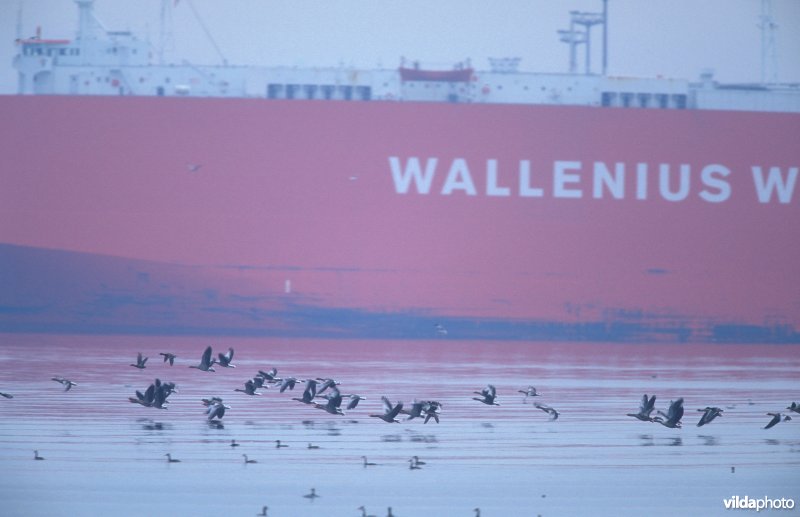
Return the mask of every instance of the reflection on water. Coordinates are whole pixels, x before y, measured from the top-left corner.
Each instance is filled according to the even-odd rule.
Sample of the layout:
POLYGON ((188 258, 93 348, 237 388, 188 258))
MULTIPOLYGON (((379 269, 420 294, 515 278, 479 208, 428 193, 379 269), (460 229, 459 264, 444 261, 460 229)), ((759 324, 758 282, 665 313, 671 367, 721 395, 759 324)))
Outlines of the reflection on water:
POLYGON ((769 412, 782 411, 797 395, 800 348, 788 346, 728 346, 484 343, 441 340, 426 342, 357 342, 205 338, 0 335, 0 391, 15 395, 1 401, 4 417, 0 422, 0 458, 5 466, 0 494, 10 515, 256 515, 266 503, 270 516, 358 516, 362 505, 372 514, 416 515, 469 516, 480 506, 483 515, 667 515, 673 513, 724 514, 722 499, 737 495, 792 497, 799 502, 800 418, 765 429, 769 412), (355 409, 337 417, 291 399, 303 391, 299 381, 295 390, 261 389, 259 397, 233 391, 258 372, 274 367, 282 377, 337 379, 343 393, 358 393, 366 397, 355 409), (391 425, 368 415, 382 412, 381 396, 393 401, 434 400, 442 403, 441 422, 424 424, 420 418, 391 425), (666 412, 670 400, 684 397, 686 410, 681 430, 625 416, 636 411, 643 393, 657 394, 656 408, 666 412), (127 402, 157 378, 178 384, 165 410, 127 402), (192 369, 207 344, 218 352, 234 347, 236 368, 218 368, 214 373, 192 369), (201 399, 220 396, 230 408, 220 422, 207 422, 201 399), (561 413, 555 422, 518 392, 535 385, 539 400, 561 413), (708 406, 726 407, 724 416, 698 430, 699 409, 708 406), (471 400, 487 383, 496 386, 498 407, 471 400), (128 366, 139 351, 151 358, 144 370, 128 366), (174 366, 156 360, 160 351, 177 354, 174 366), (71 378, 77 385, 67 392, 52 377, 71 378), (667 489, 673 495, 669 506, 654 505, 667 489), (313 486, 319 496, 314 502, 303 497, 313 486), (47 460, 34 462, 33 450, 38 450, 47 460), (412 469, 414 455, 424 463, 412 469), (242 453, 258 463, 244 463, 242 453), (181 462, 168 463, 166 453, 181 462))

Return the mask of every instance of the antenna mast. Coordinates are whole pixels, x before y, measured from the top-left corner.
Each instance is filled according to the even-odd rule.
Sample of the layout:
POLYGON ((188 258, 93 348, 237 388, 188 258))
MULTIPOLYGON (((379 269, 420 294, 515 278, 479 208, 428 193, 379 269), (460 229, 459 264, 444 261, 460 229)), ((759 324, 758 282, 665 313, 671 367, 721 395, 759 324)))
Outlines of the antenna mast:
POLYGON ((761 31, 761 80, 762 84, 777 83, 778 74, 777 67, 777 49, 775 40, 775 36, 778 26, 774 21, 772 14, 772 5, 771 0, 761 0, 761 11, 759 27, 761 31))

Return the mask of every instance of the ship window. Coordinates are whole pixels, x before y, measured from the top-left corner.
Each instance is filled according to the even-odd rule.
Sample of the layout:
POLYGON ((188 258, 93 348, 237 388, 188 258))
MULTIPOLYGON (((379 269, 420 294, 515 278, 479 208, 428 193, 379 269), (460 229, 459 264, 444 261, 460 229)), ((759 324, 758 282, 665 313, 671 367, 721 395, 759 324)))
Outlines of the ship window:
POLYGON ((615 92, 602 92, 601 97, 601 105, 605 107, 610 107, 614 105, 616 94, 615 92))
POLYGON ((356 86, 356 92, 359 99, 364 101, 371 100, 372 91, 371 93, 371 87, 365 86, 356 86))
POLYGON ((324 99, 329 100, 333 97, 334 92, 335 88, 333 85, 322 85, 321 88, 324 99))
POLYGON ((638 93, 637 96, 639 104, 639 106, 644 108, 648 107, 651 95, 648 93, 638 93))
POLYGON ((283 85, 277 84, 268 84, 267 89, 267 98, 271 99, 275 99, 280 98, 283 89, 283 85))
POLYGON ((296 97, 296 93, 300 90, 301 86, 296 84, 288 84, 290 85, 286 85, 286 98, 289 99, 293 99, 296 97))
POLYGON ((351 86, 342 86, 340 87, 342 94, 343 98, 346 100, 352 100, 353 91, 353 87, 351 86))
POLYGON ((305 97, 308 99, 314 99, 316 95, 317 85, 311 84, 307 84, 302 86, 305 93, 305 97))
POLYGON ((634 94, 630 92, 623 92, 620 94, 621 98, 621 105, 624 107, 630 107, 634 96, 634 94))
POLYGON ((675 94, 673 95, 672 95, 675 106, 678 109, 684 109, 686 108, 687 100, 687 96, 684 94, 675 94))
POLYGON ((657 104, 659 108, 663 109, 668 107, 668 95, 664 94, 655 94, 655 99, 657 104))

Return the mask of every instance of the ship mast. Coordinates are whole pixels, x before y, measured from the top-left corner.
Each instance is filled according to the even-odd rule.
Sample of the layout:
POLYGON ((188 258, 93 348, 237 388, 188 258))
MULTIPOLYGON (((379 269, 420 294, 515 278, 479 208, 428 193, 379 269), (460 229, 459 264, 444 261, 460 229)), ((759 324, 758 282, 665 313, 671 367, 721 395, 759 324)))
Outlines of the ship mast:
POLYGON ((762 84, 777 83, 778 72, 777 69, 777 50, 775 36, 778 26, 774 21, 772 14, 772 5, 771 0, 761 0, 761 11, 759 27, 761 30, 761 80, 762 84))

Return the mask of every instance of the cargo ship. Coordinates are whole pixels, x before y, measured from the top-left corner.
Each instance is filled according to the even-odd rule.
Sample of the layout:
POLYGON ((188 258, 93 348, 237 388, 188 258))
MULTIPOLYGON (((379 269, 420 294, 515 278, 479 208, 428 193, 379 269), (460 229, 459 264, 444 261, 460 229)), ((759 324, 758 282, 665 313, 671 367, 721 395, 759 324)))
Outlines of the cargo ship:
POLYGON ((700 81, 619 78, 592 74, 537 74, 519 71, 515 59, 497 59, 484 71, 466 61, 444 71, 405 61, 393 70, 322 69, 174 66, 149 63, 149 45, 126 31, 108 31, 94 18, 92 0, 76 0, 80 22, 76 39, 18 39, 19 95, 0 97, 6 132, 1 140, 0 264, 0 332, 195 334, 363 338, 760 343, 800 343, 800 284, 793 272, 800 260, 797 237, 800 104, 797 85, 719 85, 708 75, 700 81))

